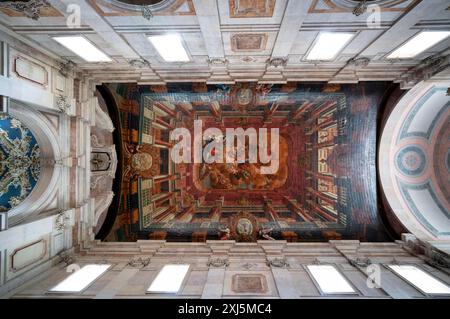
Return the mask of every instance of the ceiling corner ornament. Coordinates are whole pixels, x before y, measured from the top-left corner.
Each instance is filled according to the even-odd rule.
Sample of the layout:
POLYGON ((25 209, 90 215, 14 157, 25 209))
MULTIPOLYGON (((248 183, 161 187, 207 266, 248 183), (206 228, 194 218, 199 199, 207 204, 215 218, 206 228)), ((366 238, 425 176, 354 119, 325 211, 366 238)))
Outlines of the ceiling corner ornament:
POLYGON ((349 263, 353 266, 356 267, 367 267, 372 264, 371 260, 368 258, 364 258, 356 257, 358 258, 349 259, 349 263))
POLYGON ((256 58, 254 58, 250 56, 246 56, 241 59, 241 60, 246 63, 252 63, 257 61, 256 58))
POLYGON ((213 267, 218 268, 225 267, 225 268, 229 266, 229 262, 228 258, 223 258, 217 257, 219 258, 213 258, 208 261, 207 266, 209 267, 213 267))
POLYGON ((56 105, 60 112, 64 114, 68 114, 68 112, 71 106, 68 100, 68 97, 61 94, 60 93, 57 97, 56 101, 56 105))
POLYGON ((278 257, 276 258, 267 260, 266 264, 270 267, 281 268, 285 268, 289 267, 289 263, 287 262, 285 258, 278 258, 278 257))
POLYGON ((435 266, 443 268, 450 268, 450 257, 446 254, 435 249, 432 249, 430 253, 430 259, 431 259, 429 263, 433 266, 435 266))
POLYGON ((129 262, 128 261, 127 266, 134 268, 142 268, 147 266, 150 262, 150 257, 145 258, 141 257, 136 257, 138 258, 131 258, 129 262))
POLYGON ((150 21, 153 17, 154 16, 149 6, 143 5, 141 7, 141 12, 143 17, 148 20, 150 21))
POLYGON ((426 244, 420 240, 419 240, 413 235, 409 234, 405 234, 403 241, 404 241, 403 248, 414 255, 420 258, 424 258, 421 256, 425 256, 425 262, 433 267, 442 268, 450 268, 450 259, 449 255, 435 248, 431 244, 426 244))
POLYGON ((429 79, 433 76, 443 71, 450 66, 450 54, 446 55, 441 55, 437 55, 431 56, 422 61, 420 64, 410 69, 402 75, 400 76, 399 81, 401 84, 402 89, 407 89, 411 88, 418 83, 429 79))
POLYGON ((70 218, 66 215, 66 211, 60 211, 57 216, 55 220, 55 228, 57 231, 61 231, 65 229, 70 218))
POLYGON ((64 251, 59 254, 58 255, 60 259, 60 263, 64 263, 66 267, 74 263, 75 262, 75 258, 67 252, 64 251))
POLYGON ((366 57, 361 57, 359 58, 353 58, 348 61, 348 64, 357 67, 366 67, 370 63, 370 59, 366 57))
POLYGON ((274 67, 286 66, 288 59, 289 58, 272 58, 267 61, 267 63, 268 65, 274 67))
POLYGON ((210 58, 206 61, 211 65, 216 66, 224 65, 228 64, 228 60, 225 58, 210 58))
POLYGON ((399 260, 394 257, 393 257, 390 263, 390 264, 395 265, 400 265, 403 264, 399 262, 399 260))
POLYGON ((59 68, 59 72, 62 76, 66 77, 70 76, 69 75, 74 69, 76 65, 75 63, 69 60, 68 61, 61 63, 60 64, 59 68))
POLYGON ((247 270, 249 270, 257 266, 256 264, 247 262, 246 263, 242 265, 242 269, 243 268, 247 270))
POLYGON ((23 13, 27 17, 34 20, 38 20, 41 16, 41 7, 51 7, 50 3, 46 0, 26 0, 22 1, 18 1, 12 1, 0 2, 0 8, 11 9, 23 13))
POLYGON ((128 61, 129 65, 136 68, 145 68, 145 67, 149 68, 151 63, 144 59, 132 59, 128 61))
POLYGON ((365 13, 367 9, 367 2, 368 1, 364 0, 359 2, 355 7, 352 13, 356 16, 359 16, 365 13))

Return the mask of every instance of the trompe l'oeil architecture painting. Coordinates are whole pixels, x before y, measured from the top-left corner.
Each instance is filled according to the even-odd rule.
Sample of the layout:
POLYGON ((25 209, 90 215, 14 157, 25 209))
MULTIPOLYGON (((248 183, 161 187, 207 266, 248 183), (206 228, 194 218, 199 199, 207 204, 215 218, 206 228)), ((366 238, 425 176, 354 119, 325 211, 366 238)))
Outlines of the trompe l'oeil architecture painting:
MULTIPOLYGON (((294 241, 322 241, 332 239, 357 239, 375 241, 383 241, 387 239, 377 204, 376 173, 376 131, 377 111, 389 84, 380 82, 355 85, 334 85, 312 84, 270 85, 250 83, 231 85, 172 84, 164 86, 139 86, 131 84, 110 84, 105 87, 119 110, 122 157, 122 181, 116 219, 113 230, 106 238, 126 241, 140 239, 165 239, 171 241, 203 241, 207 239, 232 239, 240 241, 254 241, 267 238, 294 241), (218 128, 225 135, 226 128, 243 129, 279 129, 279 161, 277 170, 271 174, 261 174, 261 168, 270 164, 231 161, 174 163, 170 155, 178 140, 171 139, 171 132, 176 128, 186 128, 194 137, 194 123, 200 119, 203 133, 210 128, 218 128)), ((250 145, 248 137, 244 147, 248 155, 250 145)), ((208 144, 208 136, 203 136, 202 147, 208 144)), ((213 148, 209 151, 214 155, 217 150, 213 148)), ((221 152, 227 153, 224 146, 221 152)))
MULTIPOLYGON (((0 0, 0 298, 87 299, 174 298, 180 307, 166 307, 163 303, 139 309, 163 309, 168 318, 192 314, 191 299, 215 299, 264 298, 264 302, 235 303, 254 315, 257 304, 271 305, 274 299, 426 299, 450 298, 450 0, 0 0)), ((314 312, 328 310, 336 312, 336 307, 315 307, 314 312)), ((80 308, 86 317, 86 307, 69 307, 71 315, 80 308)), ((365 312, 384 311, 383 307, 366 307, 365 312)), ((276 317, 283 306, 267 314, 276 317)), ((304 301, 291 311, 304 310, 304 301)), ((14 307, 14 314, 26 307, 14 307)), ((206 317, 216 317, 216 309, 206 317)))

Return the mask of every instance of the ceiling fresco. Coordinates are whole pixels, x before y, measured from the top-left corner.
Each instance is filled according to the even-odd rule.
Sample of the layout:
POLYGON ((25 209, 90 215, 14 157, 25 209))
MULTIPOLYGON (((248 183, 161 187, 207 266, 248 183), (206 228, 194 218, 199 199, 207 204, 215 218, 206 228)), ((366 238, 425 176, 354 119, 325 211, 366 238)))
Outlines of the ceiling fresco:
POLYGON ((171 241, 203 241, 209 239, 233 239, 239 241, 255 241, 261 239, 284 239, 290 241, 320 241, 332 239, 355 239, 371 241, 383 241, 388 238, 381 221, 377 207, 375 156, 377 111, 388 82, 368 82, 357 85, 305 84, 290 83, 283 85, 244 83, 233 85, 208 85, 200 83, 141 86, 133 84, 109 84, 108 88, 113 94, 120 112, 120 127, 124 152, 123 167, 123 179, 116 222, 107 240, 165 239, 171 241), (255 161, 249 160, 250 136, 240 145, 233 140, 233 151, 238 152, 241 147, 246 161, 228 160, 227 129, 253 129, 261 138, 261 132, 267 131, 265 148, 275 140, 275 129, 279 131, 278 168, 270 173, 262 173, 264 168, 272 164, 259 158, 255 161), (174 162, 170 155, 184 137, 171 140, 171 132, 181 128, 195 137, 195 132, 203 132, 203 153, 205 157, 201 162, 174 162), (220 155, 227 160, 221 162, 207 162, 206 157, 220 155), (224 146, 209 147, 212 140, 216 142, 219 135, 224 146), (219 134, 208 135, 211 129, 219 134))
POLYGON ((7 211, 21 203, 31 192, 36 184, 40 174, 40 160, 39 158, 40 150, 36 140, 31 131, 18 120, 9 116, 0 115, 0 211, 7 211))

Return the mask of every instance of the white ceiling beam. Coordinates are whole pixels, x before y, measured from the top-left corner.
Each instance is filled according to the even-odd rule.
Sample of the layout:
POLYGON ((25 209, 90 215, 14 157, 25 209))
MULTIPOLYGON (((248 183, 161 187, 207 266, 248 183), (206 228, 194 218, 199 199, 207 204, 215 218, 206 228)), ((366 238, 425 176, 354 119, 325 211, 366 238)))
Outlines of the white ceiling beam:
POLYGON ((392 27, 387 30, 359 54, 361 56, 373 56, 381 52, 388 53, 403 43, 408 38, 408 34, 412 36, 418 30, 411 30, 412 27, 422 20, 432 19, 440 13, 446 10, 449 6, 448 0, 423 0, 412 9, 395 22, 392 27))
POLYGON ((87 1, 81 0, 49 0, 49 3, 58 10, 62 14, 67 18, 71 13, 66 13, 68 5, 77 5, 80 7, 81 19, 81 24, 87 25, 93 29, 104 41, 110 45, 117 54, 122 56, 127 59, 136 59, 140 57, 128 44, 120 35, 116 33, 112 27, 89 5, 87 1))
POLYGON ((287 57, 290 53, 292 47, 298 35, 299 30, 306 18, 308 14, 308 10, 311 5, 312 0, 304 0, 300 1, 296 0, 289 0, 286 7, 285 12, 274 46, 272 53, 272 58, 278 58, 287 57))
POLYGON ((224 51, 221 31, 220 26, 219 13, 217 3, 216 1, 206 0, 193 0, 193 2, 196 13, 204 40, 207 52, 210 58, 224 58, 224 51))

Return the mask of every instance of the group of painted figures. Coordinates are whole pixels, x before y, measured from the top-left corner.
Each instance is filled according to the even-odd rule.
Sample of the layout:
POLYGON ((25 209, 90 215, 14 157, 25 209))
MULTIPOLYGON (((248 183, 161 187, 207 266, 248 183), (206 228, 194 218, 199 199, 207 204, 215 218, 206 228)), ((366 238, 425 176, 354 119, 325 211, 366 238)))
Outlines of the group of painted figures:
MULTIPOLYGON (((230 228, 227 226, 224 227, 219 229, 219 233, 218 233, 220 241, 221 240, 230 240, 234 239, 232 237, 230 228)), ((261 239, 268 240, 275 240, 271 235, 273 228, 263 228, 259 229, 258 234, 261 239)))

